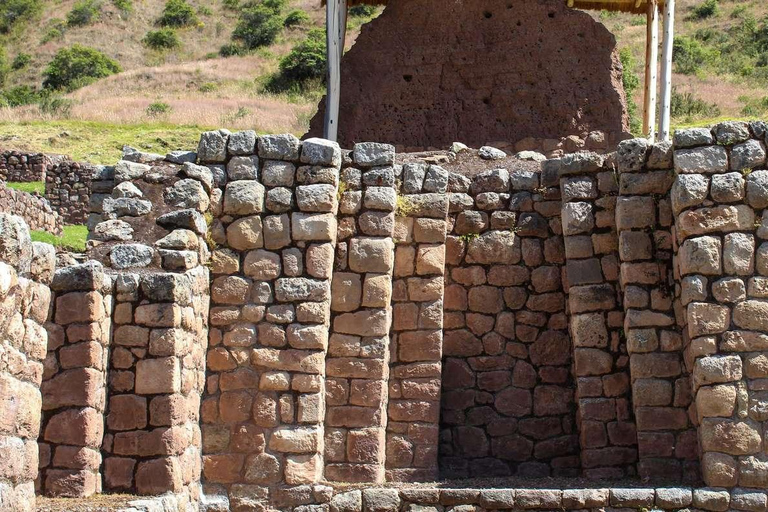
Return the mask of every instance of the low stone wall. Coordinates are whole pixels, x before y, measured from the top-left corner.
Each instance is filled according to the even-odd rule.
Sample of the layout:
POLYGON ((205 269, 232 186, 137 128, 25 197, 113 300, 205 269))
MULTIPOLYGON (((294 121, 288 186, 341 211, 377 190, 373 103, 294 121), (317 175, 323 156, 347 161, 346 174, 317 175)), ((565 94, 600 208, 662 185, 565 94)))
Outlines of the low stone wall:
POLYGON ((90 199, 92 192, 92 182, 96 167, 89 164, 74 162, 63 158, 54 165, 50 167, 44 179, 45 183, 45 195, 54 210, 58 212, 65 224, 85 224, 90 210, 90 199))
POLYGON ((4 183, 0 183, 0 211, 16 215, 22 217, 30 229, 48 232, 57 235, 61 235, 62 231, 62 219, 51 206, 46 199, 36 194, 32 194, 8 188, 4 183))
POLYGON ((52 246, 31 241, 28 230, 21 218, 2 213, 0 217, 0 308, 0 510, 26 512, 35 510, 35 490, 34 485, 38 464, 37 440, 40 429, 41 394, 40 389, 46 347, 48 339, 43 325, 47 318, 51 295, 48 287, 55 264, 55 253, 52 246))
POLYGON ((53 166, 53 162, 47 155, 41 154, 29 154, 16 151, 5 151, 0 154, 0 181, 15 182, 41 182, 46 180, 46 174, 53 166))

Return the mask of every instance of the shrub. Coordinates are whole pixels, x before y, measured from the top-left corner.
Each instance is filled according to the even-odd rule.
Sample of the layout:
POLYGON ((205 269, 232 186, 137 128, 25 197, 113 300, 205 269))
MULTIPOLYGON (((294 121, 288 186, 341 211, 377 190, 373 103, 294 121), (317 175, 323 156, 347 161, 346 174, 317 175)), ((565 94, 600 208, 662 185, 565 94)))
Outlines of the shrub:
POLYGON ((719 7, 718 0, 705 0, 701 5, 695 6, 692 10, 691 17, 694 19, 704 19, 715 16, 719 14, 719 7))
POLYGON ((698 119, 705 119, 719 116, 721 111, 716 104, 710 104, 696 97, 690 92, 680 93, 673 87, 670 106, 670 114, 673 119, 689 122, 698 119))
POLYGON ((286 27, 292 27, 301 25, 309 22, 310 20, 309 15, 305 11, 297 9, 289 13, 284 20, 283 25, 286 27))
POLYGON ((229 43, 222 46, 219 51, 219 55, 223 57, 227 57, 245 55, 249 52, 245 48, 238 44, 234 43, 229 43))
POLYGON ((28 85, 20 85, 2 92, 2 96, 8 106, 13 107, 37 103, 40 99, 40 94, 37 89, 28 85))
POLYGON ((264 5, 259 5, 243 10, 241 14, 232 36, 236 40, 242 42, 245 48, 249 49, 253 49, 271 44, 275 41, 283 26, 279 14, 269 7, 264 5))
POLYGON ((286 79, 290 81, 299 82, 323 77, 326 72, 326 48, 325 33, 321 30, 316 29, 309 32, 307 38, 292 49, 290 53, 281 60, 279 67, 281 75, 286 79))
POLYGON ((634 100, 634 94, 640 84, 639 76, 634 72, 635 60, 629 48, 623 48, 620 52, 620 59, 623 68, 622 77, 622 82, 626 98, 631 134, 639 135, 642 130, 642 126, 638 111, 638 107, 634 100))
POLYGON ((202 16, 209 16, 213 15, 213 10, 206 6, 201 6, 197 8, 197 13, 201 15, 202 16))
POLYGON ((212 92, 218 89, 218 84, 215 82, 205 82, 198 87, 199 92, 203 93, 207 93, 212 92))
POLYGON ((0 47, 0 87, 4 86, 8 76, 10 72, 10 66, 8 62, 7 56, 4 48, 0 47))
POLYGON ((76 44, 71 47, 60 49, 43 72, 44 78, 43 86, 48 89, 60 89, 73 90, 105 77, 121 71, 120 65, 114 60, 95 49, 76 44))
POLYGON ((142 40, 143 44, 148 47, 157 50, 173 49, 179 47, 181 43, 175 31, 169 28, 164 28, 156 31, 149 31, 142 40))
POLYGON ((236 10, 239 9, 239 0, 223 0, 223 6, 228 9, 232 10, 236 10))
POLYGON ((66 23, 63 19, 55 18, 50 21, 47 29, 41 40, 41 43, 44 44, 48 42, 62 38, 64 33, 66 30, 66 23))
POLYGON ((704 48, 698 40, 682 36, 674 37, 673 46, 673 61, 675 65, 675 72, 683 74, 694 74, 700 70, 702 66, 708 62, 712 57, 711 53, 704 48))
POLYGON ((74 5, 71 11, 67 15, 67 26, 83 26, 91 24, 100 17, 101 8, 101 4, 95 0, 78 0, 74 5))
POLYGON ((183 27, 197 24, 199 21, 193 7, 187 4, 185 0, 167 0, 162 15, 158 20, 158 24, 165 27, 183 27))
MULTIPOLYGON (((348 12, 349 16, 354 17, 370 17, 374 15, 376 11, 376 7, 369 5, 357 5, 349 8, 348 12)), ((602 12, 601 17, 602 19, 602 12)))
POLYGON ((18 23, 31 21, 39 15, 42 11, 44 3, 39 0, 3 0, 0 4, 0 33, 9 33, 18 23))
POLYGON ((69 117, 73 103, 72 101, 50 91, 41 91, 38 106, 41 113, 47 115, 55 117, 69 117))
POLYGON ((276 13, 280 13, 286 4, 286 0, 262 0, 261 5, 271 10, 276 13))
POLYGON ((133 5, 132 0, 112 0, 113 4, 121 11, 126 14, 133 11, 133 5))
POLYGON ((152 103, 147 107, 146 112, 148 116, 154 117, 169 113, 173 109, 168 103, 157 101, 152 103))
POLYGON ((23 52, 19 52, 16 56, 12 62, 11 67, 14 70, 20 70, 26 68, 30 64, 32 60, 32 56, 23 52))

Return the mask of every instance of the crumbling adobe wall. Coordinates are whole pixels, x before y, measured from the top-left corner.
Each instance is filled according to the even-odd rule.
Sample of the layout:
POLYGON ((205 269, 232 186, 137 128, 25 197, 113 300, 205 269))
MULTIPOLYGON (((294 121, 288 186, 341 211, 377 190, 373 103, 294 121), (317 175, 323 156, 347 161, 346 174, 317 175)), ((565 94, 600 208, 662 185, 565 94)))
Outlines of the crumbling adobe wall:
MULTIPOLYGON (((456 140, 477 147, 492 141, 517 142, 527 138, 555 139, 574 134, 584 139, 591 131, 600 130, 611 148, 628 133, 628 121, 621 79, 621 66, 612 33, 585 13, 568 8, 558 0, 458 1, 448 5, 442 0, 391 2, 381 16, 364 27, 354 46, 344 55, 341 65, 341 106, 338 123, 340 143, 344 148, 365 140, 387 142, 410 150, 446 147, 456 140)), ((311 122, 308 136, 322 136, 324 105, 323 101, 311 122)))
POLYGON ((48 337, 43 325, 47 319, 51 293, 48 287, 55 267, 55 255, 52 245, 31 242, 28 229, 21 218, 3 213, 0 216, 0 313, 0 509, 24 512, 35 511, 35 481, 38 465, 37 438, 40 431, 41 409, 40 385, 43 373, 43 365, 48 337))

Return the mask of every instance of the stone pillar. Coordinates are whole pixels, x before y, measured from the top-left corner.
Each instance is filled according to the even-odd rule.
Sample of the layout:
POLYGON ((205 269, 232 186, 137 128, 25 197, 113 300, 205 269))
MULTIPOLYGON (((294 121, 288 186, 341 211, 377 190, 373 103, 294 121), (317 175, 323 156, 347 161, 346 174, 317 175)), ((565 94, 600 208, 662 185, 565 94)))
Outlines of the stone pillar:
POLYGON ((682 361, 683 340, 676 321, 673 305, 674 295, 672 264, 673 248, 671 226, 673 221, 668 193, 674 179, 671 145, 665 142, 650 146, 646 139, 633 139, 621 143, 618 148, 619 196, 617 200, 616 221, 619 234, 619 253, 621 260, 621 283, 624 300, 625 317, 624 328, 630 360, 633 405, 636 421, 639 458, 638 473, 642 478, 682 481, 684 473, 689 482, 696 481, 697 441, 687 413, 691 402, 690 383, 682 361))
POLYGON ((386 480, 399 482, 434 481, 438 475, 439 415, 442 365, 444 280, 448 201, 448 173, 439 167, 420 164, 406 164, 403 168, 401 193, 394 237, 396 244, 394 278, 393 330, 391 348, 386 457, 386 480))
POLYGON ((637 444, 631 409, 627 350, 622 331, 623 319, 619 297, 619 273, 615 217, 617 181, 613 172, 604 166, 603 157, 595 154, 573 154, 556 161, 548 161, 544 168, 545 174, 559 172, 562 198, 562 222, 567 263, 568 300, 570 313, 570 330, 573 347, 580 441, 582 473, 587 477, 612 478, 634 475, 637 456, 637 444))
POLYGON ((107 365, 110 339, 112 330, 111 316, 113 303, 112 282, 98 262, 88 263, 60 269, 56 272, 51 286, 56 295, 51 321, 47 325, 49 341, 42 387, 43 428, 40 443, 40 491, 52 496, 83 497, 102 491, 101 452, 104 430, 104 416, 106 403, 107 365))
POLYGON ((709 129, 678 130, 674 138, 674 159, 677 176, 672 191, 672 206, 676 217, 677 267, 681 282, 681 303, 684 307, 689 343, 686 349, 686 361, 693 367, 692 379, 703 480, 709 486, 768 488, 768 461, 763 437, 768 408, 767 388, 768 366, 765 351, 768 347, 768 302, 768 244, 761 242, 768 238, 768 173, 766 169, 765 130, 761 123, 728 122, 709 129))
POLYGON ((203 470, 211 492, 228 491, 233 510, 267 501, 283 488, 318 482, 323 474, 323 422, 325 415, 324 363, 328 345, 338 186, 341 151, 337 144, 315 138, 302 143, 291 135, 256 137, 254 132, 227 133, 211 132, 204 134, 197 156, 208 163, 226 164, 228 180, 212 231, 219 247, 212 255, 211 324, 206 397, 202 407, 204 454, 203 470))
POLYGON ((208 289, 209 283, 208 270, 202 266, 182 273, 149 272, 140 274, 124 273, 117 276, 115 285, 116 301, 114 320, 115 325, 110 361, 109 397, 104 446, 105 456, 104 468, 106 489, 113 492, 134 492, 141 495, 175 494, 184 503, 197 501, 200 495, 201 451, 199 420, 200 399, 204 384, 205 355, 207 344, 208 289))
POLYGON ((41 398, 40 387, 48 337, 43 325, 48 316, 51 295, 49 287, 55 264, 55 252, 52 246, 36 242, 31 242, 28 229, 21 218, 0 213, 0 509, 22 512, 35 511, 35 481, 38 471, 38 438, 41 421, 41 398))
POLYGON ((326 368, 327 411, 325 415, 325 477, 329 481, 382 483, 384 479, 386 414, 390 350, 389 345, 394 257, 393 236, 397 198, 395 186, 394 147, 384 144, 362 143, 355 145, 350 164, 342 173, 341 197, 336 266, 332 286, 332 326, 326 368))

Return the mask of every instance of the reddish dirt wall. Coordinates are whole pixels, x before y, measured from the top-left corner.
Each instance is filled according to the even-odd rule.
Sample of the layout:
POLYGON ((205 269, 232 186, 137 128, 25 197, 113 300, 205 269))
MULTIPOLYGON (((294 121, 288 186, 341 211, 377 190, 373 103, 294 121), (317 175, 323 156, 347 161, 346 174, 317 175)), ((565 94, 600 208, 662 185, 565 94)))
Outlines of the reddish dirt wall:
MULTIPOLYGON (((491 141, 516 142, 527 137, 558 138, 567 135, 584 135, 593 130, 605 131, 609 144, 619 141, 629 125, 621 82, 621 68, 612 33, 585 13, 567 8, 563 1, 539 0, 411 0, 391 3, 380 17, 364 27, 354 46, 343 58, 339 144, 350 148, 355 142, 375 140, 411 148, 444 147, 457 140, 476 147, 491 141)), ((311 123, 310 136, 322 136, 324 99, 311 123)))

